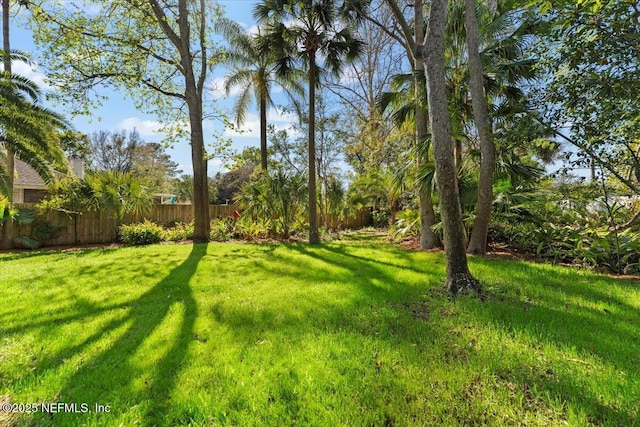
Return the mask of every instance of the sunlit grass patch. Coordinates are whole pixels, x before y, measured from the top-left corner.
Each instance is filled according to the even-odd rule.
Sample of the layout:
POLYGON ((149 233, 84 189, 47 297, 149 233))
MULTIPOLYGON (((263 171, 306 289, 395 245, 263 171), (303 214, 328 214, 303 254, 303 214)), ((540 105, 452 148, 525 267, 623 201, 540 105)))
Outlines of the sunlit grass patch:
POLYGON ((451 302, 442 288, 445 261, 440 253, 412 252, 366 240, 332 242, 317 247, 299 243, 276 245, 231 244, 211 245, 163 245, 104 250, 0 256, 0 396, 14 403, 65 402, 108 405, 110 412, 25 414, 10 419, 28 425, 391 425, 589 425, 632 425, 640 415, 640 287, 637 281, 613 279, 578 270, 510 261, 471 257, 471 270, 483 281, 486 292, 484 302, 467 296, 451 302))

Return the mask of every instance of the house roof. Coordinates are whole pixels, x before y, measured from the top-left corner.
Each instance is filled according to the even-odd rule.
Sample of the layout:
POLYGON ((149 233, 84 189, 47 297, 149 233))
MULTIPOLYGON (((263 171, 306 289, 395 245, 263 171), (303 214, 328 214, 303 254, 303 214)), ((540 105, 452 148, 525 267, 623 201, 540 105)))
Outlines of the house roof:
MULTIPOLYGON (((42 189, 46 189, 46 185, 44 181, 33 168, 26 163, 15 157, 15 171, 16 175, 14 183, 15 187, 23 188, 42 189)), ((59 178, 65 175, 54 170, 54 175, 59 178)))

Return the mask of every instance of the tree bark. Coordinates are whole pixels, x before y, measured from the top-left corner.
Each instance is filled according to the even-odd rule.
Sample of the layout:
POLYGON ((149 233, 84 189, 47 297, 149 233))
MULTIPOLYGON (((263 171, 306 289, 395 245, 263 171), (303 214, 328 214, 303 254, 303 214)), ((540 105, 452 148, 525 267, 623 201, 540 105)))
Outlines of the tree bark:
POLYGON ((487 245, 487 237, 493 201, 493 189, 492 191, 496 151, 493 139, 483 82, 483 68, 479 51, 479 33, 476 12, 476 0, 465 0, 465 10, 464 17, 468 55, 468 62, 470 77, 470 87, 474 119, 478 133, 479 139, 481 160, 480 165, 480 173, 478 185, 478 201, 477 208, 467 252, 482 255, 486 253, 487 245))
POLYGON ((462 157, 462 142, 459 138, 455 138, 454 141, 454 150, 455 164, 456 170, 459 174, 462 168, 463 155, 462 157))
MULTIPOLYGON (((13 151, 7 147, 7 159, 6 168, 8 175, 7 179, 8 189, 8 205, 5 209, 0 219, 2 222, 2 233, 0 237, 0 249, 11 249, 13 246, 13 222, 10 216, 10 211, 13 204, 14 178, 15 161, 13 151)), ((9 0, 2 0, 2 15, 3 37, 3 49, 6 55, 3 59, 4 72, 11 72, 11 61, 9 57, 10 48, 9 29, 9 0)))
POLYGON ((190 91, 187 87, 187 95, 191 134, 191 153, 194 177, 194 198, 193 202, 194 214, 194 242, 206 242, 209 240, 208 201, 208 189, 206 161, 206 157, 204 149, 204 140, 203 136, 201 104, 196 100, 189 101, 190 91))
POLYGON ((320 239, 318 227, 317 208, 316 179, 315 141, 315 93, 317 74, 317 65, 315 61, 315 52, 309 52, 309 118, 308 141, 308 170, 309 175, 308 179, 309 183, 308 193, 309 197, 309 244, 320 244, 320 239))
MULTIPOLYGON (((419 169, 428 164, 428 148, 421 146, 427 144, 426 139, 428 133, 427 126, 427 119, 424 107, 424 100, 426 92, 426 80, 424 64, 418 57, 417 51, 411 59, 414 67, 414 82, 416 109, 414 116, 415 118, 415 142, 418 154, 418 163, 419 169)), ((420 219, 420 245, 422 249, 431 249, 436 247, 439 243, 439 239, 432 229, 435 224, 435 213, 433 207, 432 195, 430 191, 423 191, 420 184, 418 191, 420 219)), ((415 33, 416 40, 420 40, 424 38, 424 18, 422 1, 414 1, 414 11, 415 33)))
POLYGON ((260 116, 260 140, 261 162, 261 166, 263 171, 267 171, 268 167, 267 140, 267 102, 264 98, 259 100, 260 116))
POLYGON ((443 225, 446 263, 446 286, 451 295, 469 291, 479 293, 481 285, 469 272, 465 250, 463 226, 452 142, 451 138, 449 113, 446 89, 444 58, 444 36, 446 20, 447 0, 432 0, 429 13, 428 28, 424 43, 418 50, 421 54, 427 73, 427 92, 432 139, 436 164, 436 179, 440 197, 440 208, 443 225))
MULTIPOLYGON (((436 222, 435 211, 434 211, 432 194, 430 190, 423 191, 421 184, 418 189, 420 217, 420 245, 422 249, 431 249, 437 247, 440 243, 438 235, 432 229, 436 222)), ((416 96, 417 102, 415 115, 416 137, 416 146, 426 144, 427 130, 427 119, 422 101, 425 95, 425 83, 424 65, 418 60, 416 66, 419 62, 420 67, 416 67, 416 73, 419 75, 415 78, 416 90, 416 96)), ((419 169, 429 163, 426 147, 418 148, 418 152, 423 154, 419 154, 418 159, 419 169)))
MULTIPOLYGON (((209 201, 208 190, 207 161, 204 143, 202 100, 202 85, 207 69, 202 69, 197 79, 193 65, 193 59, 190 48, 190 28, 188 16, 187 0, 180 0, 179 5, 178 25, 180 34, 180 39, 177 45, 180 54, 182 67, 185 79, 185 97, 189 114, 191 136, 190 141, 194 180, 194 198, 193 202, 194 212, 194 242, 207 242, 209 238, 209 201)), ((203 2, 201 0, 202 15, 205 13, 203 2)), ((202 58, 202 62, 206 63, 206 58, 202 58)), ((203 44, 200 49, 204 49, 203 44)), ((205 55, 206 51, 201 52, 205 55)))

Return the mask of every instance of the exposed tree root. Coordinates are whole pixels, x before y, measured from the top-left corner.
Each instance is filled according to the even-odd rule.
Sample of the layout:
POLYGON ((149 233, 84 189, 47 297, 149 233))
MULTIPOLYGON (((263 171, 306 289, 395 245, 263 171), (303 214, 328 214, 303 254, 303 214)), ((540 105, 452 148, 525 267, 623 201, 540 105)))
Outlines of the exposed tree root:
POLYGON ((448 279, 446 284, 448 292, 454 297, 463 294, 473 294, 482 299, 482 289, 481 282, 468 273, 455 273, 448 279))

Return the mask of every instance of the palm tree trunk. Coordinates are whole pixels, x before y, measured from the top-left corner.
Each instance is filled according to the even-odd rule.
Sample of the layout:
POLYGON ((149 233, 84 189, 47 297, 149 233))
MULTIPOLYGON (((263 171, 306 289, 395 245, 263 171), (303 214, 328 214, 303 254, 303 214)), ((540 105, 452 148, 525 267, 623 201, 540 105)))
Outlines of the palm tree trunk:
POLYGON ((427 89, 432 141, 436 164, 436 179, 440 197, 440 206, 443 225, 446 265, 447 289, 453 295, 467 291, 480 292, 480 284, 469 272, 465 250, 463 226, 453 149, 451 137, 444 64, 444 36, 446 20, 447 0, 431 0, 428 30, 421 51, 427 74, 427 89))
POLYGON ((317 73, 315 58, 315 52, 309 52, 309 109, 308 150, 309 186, 308 190, 309 198, 309 244, 319 244, 320 240, 318 228, 317 207, 316 180, 315 140, 315 93, 317 73))
MULTIPOLYGON (((2 222, 2 233, 0 237, 0 249, 11 249, 13 245, 12 239, 13 229, 13 223, 9 213, 13 203, 14 179, 15 160, 13 151, 7 147, 7 161, 6 168, 8 175, 7 179, 8 189, 7 197, 9 201, 8 205, 0 218, 2 222)), ((6 55, 3 59, 4 72, 11 72, 11 61, 9 57, 10 48, 9 29, 9 0, 2 0, 3 34, 3 49, 6 55)))
POLYGON ((488 230, 493 201, 493 191, 492 191, 496 152, 489 120, 487 104, 483 84, 483 68, 479 52, 479 35, 476 11, 476 0, 465 0, 465 14, 464 18, 466 33, 470 79, 470 87, 474 119, 479 137, 481 161, 480 166, 480 173, 478 185, 478 205, 467 252, 475 254, 485 254, 486 252, 488 230))
MULTIPOLYGON (((426 90, 426 79, 423 62, 417 58, 413 58, 414 72, 414 85, 416 105, 415 118, 415 141, 418 153, 418 164, 420 168, 428 163, 428 149, 420 146, 427 143, 426 138, 428 133, 427 126, 427 119, 424 107, 424 101, 426 90)), ((432 228, 435 223, 435 215, 432 198, 430 191, 422 191, 420 184, 418 194, 419 199, 420 221, 420 245, 422 249, 431 249, 435 247, 439 244, 438 236, 433 232, 432 228)), ((424 36, 424 19, 422 1, 414 1, 414 18, 416 39, 421 40, 424 36)))
POLYGON ((260 139, 261 161, 261 166, 263 171, 267 171, 268 167, 267 160, 268 162, 267 145, 267 103, 266 99, 262 98, 259 103, 260 103, 260 139))

